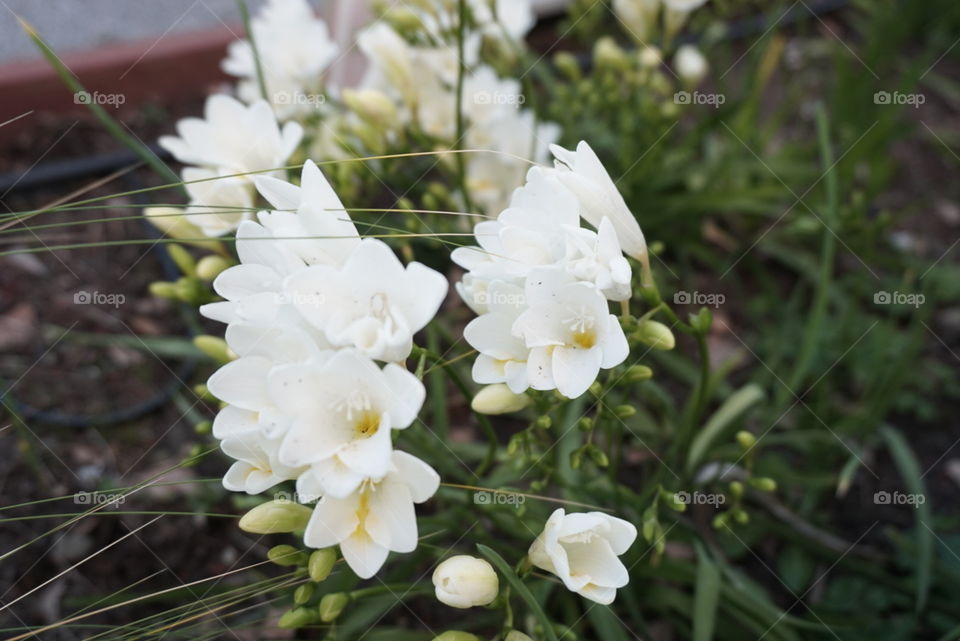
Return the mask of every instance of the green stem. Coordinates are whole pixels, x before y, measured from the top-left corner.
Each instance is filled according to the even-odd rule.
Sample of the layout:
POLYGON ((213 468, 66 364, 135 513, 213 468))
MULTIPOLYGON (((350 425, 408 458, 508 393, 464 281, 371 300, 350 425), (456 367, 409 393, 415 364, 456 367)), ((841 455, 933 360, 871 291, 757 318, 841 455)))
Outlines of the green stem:
MULTIPOLYGON (((466 71, 466 67, 464 59, 465 41, 466 0, 459 0, 457 34, 458 67, 456 111, 456 139, 454 145, 454 150, 459 151, 463 149, 462 145, 465 134, 465 125, 463 109, 464 87, 466 71)), ((459 184, 464 200, 465 207, 468 211, 472 210, 472 203, 467 186, 466 171, 466 161, 465 154, 456 154, 456 159, 459 178, 459 184)))
POLYGON ((235 0, 237 4, 251 50, 255 65, 256 75, 259 90, 262 98, 268 102, 271 102, 269 98, 265 79, 262 68, 259 52, 251 26, 251 22, 248 8, 245 0, 235 0))

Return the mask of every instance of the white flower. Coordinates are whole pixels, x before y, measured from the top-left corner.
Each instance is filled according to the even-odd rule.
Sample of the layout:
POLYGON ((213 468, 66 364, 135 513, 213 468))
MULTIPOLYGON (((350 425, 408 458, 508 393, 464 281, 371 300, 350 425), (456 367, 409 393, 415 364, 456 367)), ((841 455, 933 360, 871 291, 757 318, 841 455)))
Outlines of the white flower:
POLYGON ((339 544, 342 555, 352 570, 361 578, 370 578, 380 569, 390 551, 405 553, 414 551, 417 544, 417 526, 414 503, 422 503, 431 497, 439 487, 439 475, 423 461, 403 452, 393 451, 391 469, 382 479, 365 481, 357 491, 343 499, 326 497, 317 504, 304 534, 304 544, 316 548, 324 548, 339 544))
POLYGON ((682 27, 687 20, 690 13, 706 4, 707 0, 662 0, 664 7, 664 24, 667 40, 673 37, 682 27))
MULTIPOLYGON (((304 0, 269 0, 251 21, 251 30, 258 47, 259 60, 268 96, 279 118, 284 120, 303 112, 312 102, 304 99, 319 89, 319 80, 324 71, 337 55, 338 47, 330 38, 326 23, 315 16, 309 4, 304 0)), ((245 102, 252 103, 262 97, 257 76, 257 65, 249 40, 238 40, 228 45, 228 56, 220 65, 226 73, 241 78, 236 91, 245 102)))
POLYGON ((639 42, 643 44, 650 38, 656 25, 662 0, 613 0, 613 9, 615 14, 626 27, 627 31, 639 42))
POLYGON ((172 153, 181 163, 208 168, 222 174, 241 174, 281 168, 300 142, 303 131, 299 124, 291 122, 280 128, 268 102, 260 100, 248 106, 227 95, 215 94, 208 98, 205 107, 205 119, 187 118, 176 123, 179 137, 165 136, 160 138, 160 145, 172 153))
POLYGON ((629 352, 626 338, 616 317, 609 313, 607 300, 594 286, 573 280, 572 276, 557 268, 546 268, 532 272, 526 282, 525 292, 528 309, 519 316, 513 326, 513 333, 523 339, 530 352, 527 364, 527 373, 530 386, 535 389, 546 390, 555 388, 566 397, 575 398, 584 393, 595 380, 601 368, 612 368, 624 361, 629 352))
POLYGON ((557 575, 568 589, 600 604, 609 604, 613 602, 617 589, 626 586, 629 581, 628 571, 618 557, 627 551, 636 539, 637 531, 634 525, 624 520, 599 512, 565 514, 564 508, 555 510, 546 523, 543 531, 531 546, 528 553, 533 565, 557 575))
POLYGON ((529 387, 527 368, 529 350, 522 338, 512 334, 513 325, 525 308, 525 294, 522 288, 502 281, 492 281, 484 294, 488 311, 474 319, 464 328, 464 338, 479 354, 473 365, 472 376, 476 382, 484 384, 506 383, 514 393, 519 394, 529 387))
POLYGON ((285 286, 287 294, 301 314, 317 328, 323 330, 332 345, 342 347, 352 346, 374 359, 399 363, 408 356, 412 347, 413 334, 422 329, 435 315, 447 292, 448 284, 445 276, 417 262, 404 266, 388 246, 380 240, 367 238, 361 241, 340 268, 316 265, 288 277, 285 286))
POLYGON ((293 417, 279 450, 279 460, 293 467, 312 464, 311 477, 303 488, 304 494, 321 494, 342 498, 355 491, 366 478, 381 478, 388 472, 392 448, 391 429, 407 428, 416 418, 425 397, 424 385, 411 372, 391 363, 381 370, 371 359, 346 349, 306 363, 276 367, 269 373, 268 380, 271 399, 282 414, 293 417))
POLYGON ((626 254, 646 264, 649 260, 645 238, 636 219, 629 209, 608 173, 588 143, 581 141, 574 152, 555 145, 551 146, 551 150, 557 160, 557 168, 551 173, 574 194, 580 203, 582 218, 598 229, 604 217, 608 218, 617 234, 620 245, 626 254))
POLYGON ((705 5, 708 0, 661 0, 667 9, 679 12, 691 12, 705 5))
POLYGON ((215 237, 231 232, 237 228, 240 223, 251 218, 253 214, 253 194, 249 181, 242 177, 232 176, 223 176, 220 172, 200 167, 185 167, 181 173, 190 201, 185 213, 189 222, 197 226, 205 236, 215 237))
POLYGON ((687 86, 692 87, 700 83, 704 78, 708 71, 708 62, 699 49, 692 45, 682 45, 677 50, 674 57, 673 64, 674 68, 679 76, 687 86))
POLYGON ((229 469, 223 479, 223 484, 226 489, 232 491, 241 491, 251 494, 258 494, 281 482, 296 478, 304 470, 284 465, 277 458, 278 441, 265 438, 257 432, 245 432, 226 437, 220 444, 222 451, 236 461, 229 469))
POLYGON ((535 24, 535 17, 531 0, 468 0, 473 17, 484 32, 494 38, 501 38, 505 35, 515 41, 522 40, 535 24))
POLYGON ((499 590, 498 576, 490 563, 485 560, 467 555, 456 555, 445 560, 437 566, 432 576, 436 597, 441 602, 454 608, 466 608, 489 605, 496 597, 499 590))
POLYGON ((269 177, 257 177, 256 184, 263 196, 280 211, 259 212, 260 224, 250 221, 243 222, 238 229, 236 247, 241 263, 222 272, 213 283, 214 289, 226 301, 207 304, 200 308, 201 315, 229 324, 240 320, 266 325, 278 323, 299 326, 320 338, 320 343, 325 346, 322 334, 302 319, 285 296, 282 285, 285 277, 316 264, 339 266, 360 242, 356 229, 338 198, 323 175, 313 162, 308 160, 303 166, 300 187, 269 177))
POLYGON ((417 82, 413 59, 412 47, 388 24, 381 20, 374 23, 357 34, 357 45, 368 59, 369 65, 366 76, 361 84, 365 87, 371 87, 381 89, 391 89, 400 94, 408 108, 417 104, 417 82))
POLYGON ((610 220, 604 216, 599 225, 597 232, 580 228, 567 230, 566 238, 567 246, 563 267, 579 281, 592 283, 610 300, 619 301, 628 300, 631 296, 631 269, 629 263, 623 256, 616 233, 610 220))

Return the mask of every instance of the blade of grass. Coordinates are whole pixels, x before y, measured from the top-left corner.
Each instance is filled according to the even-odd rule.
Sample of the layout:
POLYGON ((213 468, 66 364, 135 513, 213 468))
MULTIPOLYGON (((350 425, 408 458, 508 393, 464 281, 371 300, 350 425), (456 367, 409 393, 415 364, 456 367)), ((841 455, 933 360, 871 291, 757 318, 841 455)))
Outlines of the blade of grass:
POLYGON ((500 573, 507 582, 521 597, 525 601, 534 617, 538 620, 543 628, 543 633, 548 641, 558 641, 554 628, 541 606, 529 589, 500 555, 492 549, 482 544, 477 544, 477 549, 500 573))

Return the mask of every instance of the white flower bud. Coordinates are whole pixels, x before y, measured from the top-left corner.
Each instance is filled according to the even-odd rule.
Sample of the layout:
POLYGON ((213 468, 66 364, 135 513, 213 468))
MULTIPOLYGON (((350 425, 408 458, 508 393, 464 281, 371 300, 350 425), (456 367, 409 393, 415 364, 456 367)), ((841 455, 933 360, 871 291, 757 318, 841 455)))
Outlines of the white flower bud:
POLYGON ((500 383, 484 387, 474 398, 470 407, 479 414, 496 415, 510 413, 522 410, 530 404, 530 398, 525 394, 517 394, 511 391, 507 385, 500 383))
POLYGON ((438 566, 432 576, 437 598, 441 602, 452 607, 459 608, 488 605, 496 598, 499 588, 498 577, 492 566, 486 560, 466 555, 458 555, 447 559, 438 566))
POLYGON ((343 89, 342 96, 345 104, 364 119, 388 129, 398 124, 398 115, 395 103, 383 92, 373 89, 343 89))
POLYGON ((693 87, 699 84, 707 74, 709 66, 707 60, 699 50, 693 45, 684 45, 679 47, 674 57, 673 64, 675 71, 686 86, 693 87))

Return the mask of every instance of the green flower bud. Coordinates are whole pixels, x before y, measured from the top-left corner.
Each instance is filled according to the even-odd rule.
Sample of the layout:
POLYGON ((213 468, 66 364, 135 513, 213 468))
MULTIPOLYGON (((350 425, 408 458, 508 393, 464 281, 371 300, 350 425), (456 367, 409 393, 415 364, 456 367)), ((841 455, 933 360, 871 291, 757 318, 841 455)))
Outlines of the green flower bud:
POLYGON ((552 420, 548 415, 544 415, 537 418, 535 422, 536 427, 543 429, 549 429, 552 425, 552 420))
POLYGON ((639 341, 655 349, 666 350, 672 350, 675 346, 675 338, 669 327, 657 321, 647 320, 641 324, 635 336, 639 341))
POLYGON ((260 534, 289 533, 305 529, 313 510, 303 505, 285 500, 273 500, 258 505, 249 511, 240 519, 239 528, 249 533, 260 534))
POLYGON ((757 477, 749 480, 749 484, 756 489, 763 492, 774 492, 777 488, 777 484, 775 480, 767 477, 757 477))
POLYGON ((321 600, 319 606, 319 612, 320 620, 325 623, 329 623, 334 621, 338 617, 349 602, 350 598, 346 593, 334 593, 325 595, 321 600))
POLYGON ((739 445, 745 450, 753 448, 757 441, 753 434, 745 430, 737 432, 736 437, 735 437, 739 445))
POLYGON ((529 636, 517 630, 512 630, 504 637, 504 641, 533 641, 529 636))
POLYGON ((396 105, 387 95, 380 91, 373 89, 349 89, 345 88, 342 92, 342 98, 347 107, 359 115, 363 119, 384 129, 392 129, 398 123, 398 117, 396 105))
POLYGON ((739 509, 734 512, 734 517, 735 521, 739 524, 744 525, 748 524, 750 519, 748 513, 741 509, 739 509))
POLYGON ((297 565, 300 561, 302 556, 299 550, 292 546, 284 544, 275 546, 268 550, 267 557, 269 560, 280 566, 288 566, 297 565))
POLYGON ((192 255, 181 245, 177 244, 168 244, 166 247, 168 254, 183 274, 187 276, 196 276, 196 262, 192 255))
POLYGON ((160 298, 175 299, 173 300, 179 299, 179 291, 175 283, 163 281, 157 281, 150 284, 148 289, 151 295, 160 298))
POLYGON ((726 528, 729 516, 727 512, 717 514, 712 521, 712 526, 717 530, 721 530, 726 528))
POLYGON ((603 387, 598 381, 594 381, 589 388, 589 391, 591 395, 598 397, 602 394, 603 387))
POLYGON ((309 583, 299 586, 294 592, 294 603, 297 605, 303 605, 309 602, 315 591, 316 587, 314 583, 309 583))
POLYGON ((634 416, 637 412, 636 408, 631 405, 625 404, 616 406, 613 410, 614 413, 618 418, 623 419, 628 418, 634 416))
POLYGON ((467 632, 454 630, 448 630, 435 637, 432 641, 480 641, 479 637, 473 634, 467 632))
POLYGON ((206 288, 196 277, 190 276, 183 276, 174 283, 176 290, 176 298, 183 301, 196 304, 206 302, 209 298, 209 294, 206 288))
POLYGON ((600 449, 594 446, 590 446, 587 451, 590 457, 597 466, 605 468, 609 466, 609 460, 607 454, 600 449))
POLYGON ((578 428, 584 432, 592 430, 594 425, 594 420, 590 417, 581 417, 578 422, 578 428))
POLYGON ((218 363, 225 364, 235 359, 225 340, 221 338, 209 335, 201 335, 194 337, 193 341, 194 345, 202 352, 218 363))
POLYGON ((744 491, 744 487, 742 483, 738 481, 732 481, 729 485, 730 492, 733 497, 738 498, 742 497, 744 491))
POLYGON ((212 422, 208 420, 197 422, 199 423, 195 424, 194 429, 195 433, 201 435, 205 435, 210 433, 212 429, 212 422))
POLYGON ((572 451, 570 455, 570 465, 572 469, 576 470, 580 469, 582 465, 583 449, 577 449, 572 451))
POLYGON ((209 282, 213 281, 219 274, 233 265, 233 263, 222 256, 216 255, 208 255, 203 257, 197 262, 196 271, 196 275, 203 280, 209 282))
POLYGON ((278 623, 279 627, 286 629, 296 629, 314 623, 317 619, 317 614, 313 609, 302 607, 297 607, 288 611, 281 616, 278 623))
POLYGON ((627 58, 622 48, 618 46, 613 38, 608 36, 604 36, 597 40, 593 52, 595 65, 598 69, 614 71, 621 71, 626 69, 629 65, 627 58))
POLYGON ((553 61, 558 70, 570 80, 574 82, 579 81, 582 76, 580 66, 575 57, 571 54, 567 52, 559 52, 554 56, 553 61))
POLYGON ((325 548, 313 552, 310 556, 308 563, 308 570, 311 580, 315 582, 322 582, 327 578, 335 564, 337 559, 337 554, 335 549, 331 548, 325 548))
POLYGON ((645 381, 651 379, 653 376, 653 372, 651 368, 643 365, 634 365, 629 368, 624 375, 624 380, 629 383, 633 383, 645 381))

